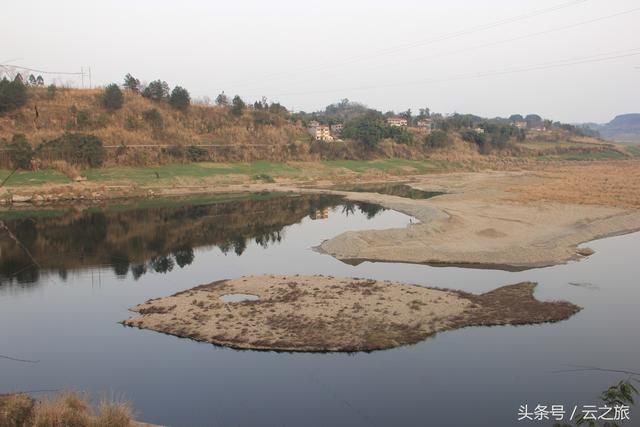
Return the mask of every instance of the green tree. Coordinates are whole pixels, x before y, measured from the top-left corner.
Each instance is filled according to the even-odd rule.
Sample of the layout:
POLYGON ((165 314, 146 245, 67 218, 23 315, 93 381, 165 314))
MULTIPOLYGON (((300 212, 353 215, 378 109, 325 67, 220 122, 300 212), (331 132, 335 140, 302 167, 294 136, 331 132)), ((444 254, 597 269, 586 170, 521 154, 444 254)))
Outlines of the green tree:
POLYGON ((113 111, 121 108, 124 102, 124 97, 122 92, 118 85, 114 83, 107 86, 104 91, 102 97, 102 103, 103 107, 109 110, 113 111))
POLYGON ((543 121, 542 117, 536 114, 528 114, 525 118, 526 123, 527 121, 527 127, 530 128, 538 128, 543 126, 543 121))
POLYGON ((60 158, 71 164, 79 166, 99 167, 103 164, 106 154, 102 141, 96 135, 76 133, 66 133, 60 137, 45 143, 41 146, 40 151, 47 152, 54 157, 60 158))
POLYGON ((32 86, 35 86, 37 83, 37 81, 34 75, 32 74, 30 74, 28 78, 28 84, 32 86))
POLYGON ((181 86, 176 86, 172 91, 169 100, 170 105, 178 110, 185 111, 189 108, 191 100, 189 92, 181 86))
POLYGON ((27 89, 23 83, 21 78, 19 79, 16 77, 13 82, 3 78, 0 82, 0 113, 14 110, 24 105, 27 100, 27 89))
POLYGON ((371 110, 363 116, 351 120, 345 124, 341 135, 346 138, 353 139, 363 144, 369 148, 375 148, 387 133, 387 125, 382 115, 378 112, 371 110))
POLYGON ((391 126, 387 126, 387 130, 386 137, 391 138, 396 142, 402 144, 411 144, 413 141, 413 136, 409 130, 404 127, 391 126))
POLYGON ((224 92, 224 91, 217 96, 215 101, 217 105, 221 106, 225 106, 225 107, 229 105, 229 100, 227 96, 224 92))
POLYGON ((36 84, 41 87, 44 86, 45 83, 43 77, 40 75, 39 74, 36 80, 36 84))
POLYGON ((452 141, 447 132, 440 130, 434 130, 427 135, 425 139, 425 145, 431 148, 444 148, 452 145, 452 141))
POLYGON ((231 111, 234 115, 238 116, 241 116, 246 106, 245 102, 243 101, 239 95, 237 95, 233 98, 232 103, 231 111))
POLYGON ((124 85, 123 85, 126 89, 131 91, 135 93, 138 93, 140 89, 140 81, 129 73, 125 76, 124 81, 124 85))
POLYGON ((13 168, 17 169, 30 170, 32 167, 31 162, 33 158, 34 152, 33 148, 28 142, 24 134, 14 134, 11 141, 8 146, 9 157, 13 168))
POLYGON ((142 96, 157 101, 163 100, 168 98, 170 91, 169 86, 166 81, 156 80, 151 82, 146 86, 142 92, 142 96))

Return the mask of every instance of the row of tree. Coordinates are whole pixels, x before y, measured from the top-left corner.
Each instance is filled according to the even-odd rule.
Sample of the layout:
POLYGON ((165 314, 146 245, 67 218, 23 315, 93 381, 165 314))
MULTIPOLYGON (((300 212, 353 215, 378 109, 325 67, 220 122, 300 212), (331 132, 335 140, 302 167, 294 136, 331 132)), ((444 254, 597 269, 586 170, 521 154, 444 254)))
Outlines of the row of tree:
POLYGON ((0 140, 0 147, 4 148, 8 154, 12 169, 19 169, 28 170, 32 169, 32 161, 38 158, 50 160, 65 160, 68 164, 80 167, 98 167, 102 165, 106 157, 106 151, 101 140, 94 135, 78 133, 65 133, 61 136, 42 143, 34 147, 23 134, 14 134, 10 141, 0 140))

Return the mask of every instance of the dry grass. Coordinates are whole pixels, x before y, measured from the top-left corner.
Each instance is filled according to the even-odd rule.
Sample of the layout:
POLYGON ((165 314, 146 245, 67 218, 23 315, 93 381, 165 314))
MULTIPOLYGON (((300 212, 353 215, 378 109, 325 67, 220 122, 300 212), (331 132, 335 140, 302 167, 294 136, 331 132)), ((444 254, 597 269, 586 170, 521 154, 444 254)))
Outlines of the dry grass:
POLYGON ((79 168, 69 164, 64 160, 54 160, 50 161, 33 161, 34 170, 45 169, 52 169, 56 171, 61 173, 71 179, 75 179, 77 177, 81 175, 79 168))
POLYGON ((580 307, 564 302, 539 302, 533 297, 534 283, 524 283, 504 287, 479 296, 460 292, 396 283, 357 279, 344 279, 321 276, 271 276, 253 276, 221 281, 187 290, 168 297, 151 300, 131 309, 141 314, 122 322, 128 326, 149 329, 181 337, 242 349, 321 352, 332 351, 350 352, 379 350, 418 342, 438 332, 470 326, 542 323, 566 319, 578 311, 580 307), (226 303, 219 299, 225 294, 243 294, 258 295, 257 300, 226 303))
POLYGON ((574 165, 563 165, 541 170, 539 179, 526 181, 519 185, 509 188, 509 190, 517 194, 517 201, 529 202, 534 201, 554 201, 566 203, 605 205, 627 208, 640 208, 640 161, 636 160, 581 163, 574 165))
POLYGON ((101 402, 97 410, 93 410, 86 397, 77 393, 65 392, 38 402, 24 394, 15 394, 0 396, 0 427, 127 427, 139 425, 132 418, 131 409, 127 403, 112 403, 105 401, 101 402))
MULTIPOLYGON (((13 134, 22 132, 33 145, 56 138, 66 131, 91 133, 101 139, 105 145, 114 147, 108 150, 108 164, 129 165, 145 165, 177 160, 164 157, 159 150, 147 149, 131 149, 123 151, 114 148, 123 145, 129 146, 146 145, 159 146, 166 145, 228 144, 232 145, 265 144, 277 147, 290 147, 293 151, 297 142, 309 140, 306 130, 301 124, 288 122, 276 116, 273 124, 257 125, 248 109, 242 117, 233 116, 225 107, 194 105, 185 113, 173 109, 165 102, 155 102, 133 93, 125 92, 125 101, 123 107, 115 111, 108 111, 100 104, 102 89, 60 89, 52 100, 47 96, 46 89, 31 88, 29 103, 16 111, 0 116, 0 138, 10 139, 13 134), (162 119, 161 127, 154 127, 144 117, 144 112, 156 108, 162 119), (35 106, 38 111, 38 118, 35 113, 35 106)), ((271 150, 245 147, 242 151, 227 152, 223 149, 212 153, 212 157, 219 156, 227 160, 246 161, 272 156, 271 150)), ((298 153, 303 160, 305 153, 298 153)))
POLYGON ((419 131, 409 130, 416 135, 412 144, 397 144, 390 140, 383 141, 376 149, 371 150, 358 143, 343 141, 328 143, 309 143, 310 138, 302 123, 294 123, 278 115, 271 115, 267 123, 255 118, 253 110, 247 109, 241 117, 234 116, 227 108, 204 105, 192 105, 187 112, 176 111, 165 102, 156 102, 126 91, 123 108, 108 112, 101 104, 102 89, 78 89, 60 88, 54 98, 49 98, 45 88, 30 88, 30 100, 24 107, 0 117, 0 138, 10 139, 14 133, 23 133, 34 145, 56 138, 66 131, 93 133, 108 146, 107 165, 143 166, 188 160, 166 154, 161 147, 207 144, 225 145, 208 149, 207 160, 216 161, 241 162, 260 160, 285 161, 289 160, 314 161, 321 159, 381 159, 385 158, 418 159, 430 158, 463 164, 468 168, 481 168, 488 166, 499 168, 517 167, 521 164, 536 161, 535 157, 566 153, 599 151, 605 146, 598 141, 587 138, 577 139, 568 134, 556 133, 549 136, 554 142, 534 142, 527 145, 517 144, 505 151, 482 157, 475 145, 463 142, 459 135, 453 135, 454 145, 446 150, 426 150, 422 143, 423 134, 419 131), (145 119, 145 112, 156 109, 162 121, 154 125, 145 119))

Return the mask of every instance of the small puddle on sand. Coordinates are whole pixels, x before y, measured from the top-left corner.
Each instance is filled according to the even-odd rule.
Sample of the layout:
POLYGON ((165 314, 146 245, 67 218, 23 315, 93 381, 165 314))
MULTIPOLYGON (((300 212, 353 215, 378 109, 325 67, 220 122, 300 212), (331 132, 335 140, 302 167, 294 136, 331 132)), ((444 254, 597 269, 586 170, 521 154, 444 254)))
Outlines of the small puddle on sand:
POLYGON ((259 300, 259 296, 250 294, 242 294, 238 293, 236 294, 226 294, 221 296, 220 299, 222 302, 229 303, 233 303, 247 301, 254 301, 259 300))

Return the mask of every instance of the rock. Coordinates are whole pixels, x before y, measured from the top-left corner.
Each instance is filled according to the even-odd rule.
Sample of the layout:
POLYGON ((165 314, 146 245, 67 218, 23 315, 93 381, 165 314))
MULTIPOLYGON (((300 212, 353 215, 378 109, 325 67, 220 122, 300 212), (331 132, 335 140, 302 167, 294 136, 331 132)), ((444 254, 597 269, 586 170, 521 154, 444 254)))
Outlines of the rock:
POLYGON ((17 203, 26 203, 31 201, 32 199, 32 197, 31 196, 13 195, 12 196, 12 202, 17 203))
POLYGON ((73 181, 76 182, 82 182, 87 180, 87 178, 82 176, 77 176, 73 178, 73 181))
POLYGON ((589 256, 595 253, 596 252, 592 249, 588 247, 583 247, 585 248, 577 248, 576 253, 581 256, 589 256))

